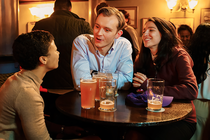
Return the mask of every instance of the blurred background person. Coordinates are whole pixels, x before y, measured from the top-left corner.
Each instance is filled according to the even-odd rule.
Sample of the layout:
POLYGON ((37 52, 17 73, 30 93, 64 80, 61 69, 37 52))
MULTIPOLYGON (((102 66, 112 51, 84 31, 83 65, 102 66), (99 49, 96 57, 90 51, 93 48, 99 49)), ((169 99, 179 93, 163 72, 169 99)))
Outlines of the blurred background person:
POLYGON ((98 11, 100 8, 106 7, 109 7, 109 5, 105 2, 100 2, 102 3, 98 3, 95 7, 94 10, 96 16, 98 11))
POLYGON ((55 101, 60 95, 56 93, 61 93, 59 89, 64 89, 68 90, 67 92, 74 89, 71 72, 71 53, 73 40, 79 35, 82 34, 92 34, 92 28, 89 24, 89 23, 84 20, 74 13, 71 12, 72 6, 71 1, 69 0, 56 0, 54 4, 54 11, 50 17, 48 18, 43 19, 37 22, 36 23, 32 30, 43 30, 48 31, 53 35, 55 39, 55 43, 60 54, 59 64, 58 68, 51 71, 47 73, 43 79, 42 87, 47 88, 47 89, 50 93, 41 92, 41 94, 44 99, 45 103, 45 113, 49 115, 50 117, 51 121, 62 124, 66 123, 65 119, 58 119, 57 117, 63 116, 64 117, 57 109, 55 105, 55 101), (51 94, 54 93, 56 94, 51 94))
POLYGON ((132 58, 134 63, 135 60, 137 55, 139 54, 140 50, 138 38, 136 30, 131 26, 130 25, 130 14, 125 10, 118 10, 122 12, 125 18, 125 21, 126 23, 124 27, 122 37, 124 37, 130 41, 132 45, 133 52, 132 53, 132 58))
POLYGON ((60 57, 59 66, 57 69, 53 70, 46 74, 43 80, 42 86, 45 88, 50 89, 74 89, 74 86, 72 81, 71 68, 70 70, 71 64, 70 60, 71 58, 71 50, 73 41, 78 35, 83 34, 93 34, 92 29, 88 22, 87 22, 74 13, 71 12, 72 6, 71 1, 69 0, 56 0, 54 4, 54 11, 50 17, 48 18, 43 19, 37 22, 32 30, 42 30, 49 31, 55 38, 55 43, 60 53, 60 57))
POLYGON ((197 80, 198 86, 198 94, 197 98, 194 102, 196 110, 197 122, 197 129, 194 135, 191 140, 200 140, 201 138, 202 133, 207 136, 209 136, 210 124, 210 122, 206 123, 206 122, 209 117, 210 120, 209 112, 210 114, 210 58, 210 23, 201 23, 197 28, 195 32, 192 37, 191 44, 189 48, 189 52, 194 62, 193 70, 197 80), (205 132, 203 131, 206 124, 206 129, 205 132), (206 131, 207 129, 208 131, 207 133, 206 131))
POLYGON ((183 24, 179 26, 177 30, 179 38, 182 40, 183 44, 185 49, 188 50, 188 48, 190 45, 190 41, 193 34, 192 28, 190 26, 183 24))

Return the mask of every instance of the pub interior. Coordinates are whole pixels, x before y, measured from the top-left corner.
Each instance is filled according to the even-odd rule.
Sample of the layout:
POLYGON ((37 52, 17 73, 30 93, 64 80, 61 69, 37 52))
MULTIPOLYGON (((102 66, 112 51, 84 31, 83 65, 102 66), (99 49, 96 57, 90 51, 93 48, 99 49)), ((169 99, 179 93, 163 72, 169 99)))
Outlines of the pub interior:
MULTIPOLYGON (((3 0, 1 0, 2 4, 1 7, 5 7, 5 9, 2 9, 0 27, 2 29, 1 32, 0 37, 2 41, 0 45, 0 63, 1 67, 0 69, 0 73, 8 73, 17 71, 17 65, 13 65, 11 55, 12 55, 11 42, 19 35, 27 32, 31 30, 34 24, 34 22, 39 20, 44 17, 49 16, 50 11, 47 15, 32 15, 30 8, 36 8, 39 12, 41 8, 45 7, 51 11, 53 10, 53 6, 54 0, 20 0, 12 1, 13 3, 8 2, 3 0), (14 11, 11 15, 7 10, 7 9, 14 11), (12 70, 5 71, 5 67, 7 67, 12 70), (5 20, 7 15, 9 18, 5 20), (2 62, 4 64, 2 67, 2 62)), ((194 32, 196 28, 203 21, 204 17, 204 10, 210 8, 210 1, 203 0, 199 0, 193 13, 191 9, 184 11, 179 9, 175 6, 172 11, 168 8, 167 3, 165 0, 158 1, 154 0, 149 0, 145 1, 141 0, 132 0, 128 1, 124 0, 107 0, 106 3, 111 6, 115 7, 132 9, 132 24, 138 34, 139 42, 141 42, 142 26, 146 18, 154 16, 164 18, 167 20, 173 21, 177 26, 181 23, 188 23, 194 32)), ((99 3, 105 0, 72 0, 72 12, 76 13, 79 16, 83 18, 93 26, 95 19, 94 7, 99 3), (83 6, 82 10, 79 8, 83 6)), ((181 0, 179 1, 187 2, 187 0, 181 0)))
MULTIPOLYGON (((189 7, 187 3, 186 7, 183 6, 181 9, 179 3, 171 10, 167 5, 167 0, 72 0, 72 12, 85 19, 85 21, 89 22, 93 28, 96 16, 94 12, 94 9, 97 4, 101 2, 105 2, 109 5, 113 7, 120 8, 124 8, 131 12, 131 26, 133 26, 137 33, 140 45, 142 41, 142 31, 143 25, 148 17, 158 17, 163 18, 170 21, 174 23, 177 28, 181 24, 188 24, 192 28, 193 32, 202 22, 206 21, 210 21, 210 0, 198 0, 197 4, 192 11, 189 7)), ((0 7, 1 11, 0 16, 1 19, 0 24, 0 87, 8 77, 19 70, 19 66, 14 60, 12 54, 12 44, 15 38, 20 34, 30 32, 34 25, 36 21, 49 16, 53 12, 54 0, 1 0, 0 7), (42 9, 48 9, 48 11, 41 12, 43 15, 39 15, 41 10, 42 9)), ((179 0, 177 1, 182 3, 188 2, 188 0, 179 0)), ((190 140, 197 140, 195 138, 190 140)))

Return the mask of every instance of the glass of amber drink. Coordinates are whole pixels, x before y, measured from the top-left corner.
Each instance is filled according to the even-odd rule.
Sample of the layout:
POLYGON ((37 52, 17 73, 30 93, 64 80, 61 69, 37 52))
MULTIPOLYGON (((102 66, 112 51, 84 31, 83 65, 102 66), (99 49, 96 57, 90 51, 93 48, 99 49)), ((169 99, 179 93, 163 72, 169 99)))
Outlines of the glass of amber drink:
POLYGON ((96 91, 97 83, 96 79, 91 78, 93 77, 88 77, 86 78, 81 78, 80 81, 81 97, 81 106, 83 109, 87 109, 94 108, 95 106, 95 99, 96 91))
POLYGON ((116 102, 115 104, 116 99, 115 94, 116 84, 116 80, 114 79, 104 80, 100 79, 99 82, 99 86, 100 102, 100 107, 98 109, 101 111, 108 112, 112 112, 116 111, 116 102))
POLYGON ((97 83, 96 93, 95 98, 96 101, 100 101, 99 90, 99 80, 101 79, 102 80, 106 80, 106 74, 104 73, 98 72, 94 72, 92 77, 94 78, 92 79, 96 79, 97 83))
POLYGON ((165 81, 161 79, 153 78, 149 78, 147 82, 147 101, 148 105, 147 109, 150 111, 157 111, 161 110, 162 106, 163 99, 164 87, 165 87, 164 85, 165 81))

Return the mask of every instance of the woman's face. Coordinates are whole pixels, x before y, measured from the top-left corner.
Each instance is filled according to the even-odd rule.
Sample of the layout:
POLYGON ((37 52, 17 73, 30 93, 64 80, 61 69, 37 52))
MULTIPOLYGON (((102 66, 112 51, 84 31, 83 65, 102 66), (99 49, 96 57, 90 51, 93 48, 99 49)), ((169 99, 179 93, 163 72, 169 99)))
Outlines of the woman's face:
POLYGON ((47 60, 46 67, 50 70, 58 68, 59 56, 60 52, 57 51, 57 48, 54 42, 54 39, 51 43, 50 47, 49 45, 47 60))
POLYGON ((144 27, 142 39, 143 39, 143 42, 145 47, 150 49, 152 51, 157 53, 158 47, 159 42, 160 44, 161 38, 161 34, 158 29, 156 25, 151 21, 148 21, 145 25, 144 27))
POLYGON ((182 40, 183 44, 187 47, 189 47, 191 35, 189 31, 187 30, 183 30, 181 31, 180 31, 178 35, 181 40, 182 40))

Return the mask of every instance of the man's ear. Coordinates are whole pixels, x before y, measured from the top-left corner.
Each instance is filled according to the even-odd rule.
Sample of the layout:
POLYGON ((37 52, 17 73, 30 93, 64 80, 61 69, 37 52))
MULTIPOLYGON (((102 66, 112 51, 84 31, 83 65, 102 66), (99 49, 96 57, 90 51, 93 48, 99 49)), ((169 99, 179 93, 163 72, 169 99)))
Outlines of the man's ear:
POLYGON ((39 60, 41 64, 46 64, 47 62, 47 57, 45 56, 41 56, 40 55, 39 60))
POLYGON ((122 29, 121 31, 120 29, 115 36, 115 39, 118 39, 123 33, 122 29))

